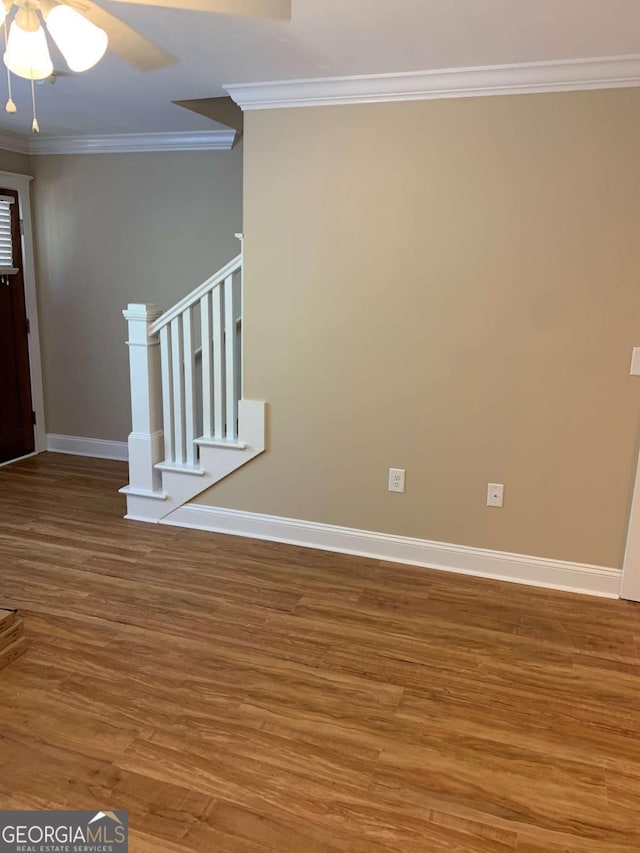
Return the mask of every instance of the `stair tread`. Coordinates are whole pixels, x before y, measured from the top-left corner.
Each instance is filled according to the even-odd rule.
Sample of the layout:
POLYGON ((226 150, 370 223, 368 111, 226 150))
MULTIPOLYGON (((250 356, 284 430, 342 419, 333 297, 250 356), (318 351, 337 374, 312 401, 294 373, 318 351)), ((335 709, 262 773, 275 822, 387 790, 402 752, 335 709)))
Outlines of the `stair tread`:
POLYGON ((243 450, 247 447, 246 443, 236 439, 220 439, 213 437, 202 436, 194 441, 198 446, 207 447, 217 447, 231 449, 243 450))
POLYGON ((207 473, 200 465, 189 465, 176 462, 162 462, 155 465, 158 470, 163 471, 189 474, 195 476, 203 476, 207 473))
POLYGON ((133 487, 130 484, 118 490, 120 494, 130 495, 148 498, 161 501, 165 501, 168 496, 164 493, 153 492, 133 487))

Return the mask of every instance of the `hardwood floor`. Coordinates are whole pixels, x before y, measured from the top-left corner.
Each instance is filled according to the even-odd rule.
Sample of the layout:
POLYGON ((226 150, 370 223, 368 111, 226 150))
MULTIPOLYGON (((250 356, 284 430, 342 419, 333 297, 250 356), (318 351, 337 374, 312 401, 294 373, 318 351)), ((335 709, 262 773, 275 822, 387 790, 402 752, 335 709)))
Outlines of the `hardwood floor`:
POLYGON ((31 648, 0 674, 0 796, 2 808, 127 808, 133 853, 200 851, 244 853, 455 853, 630 853, 640 848, 640 606, 440 573, 281 545, 123 521, 124 502, 116 490, 127 478, 124 464, 48 454, 0 469, 0 607, 21 608, 31 648))

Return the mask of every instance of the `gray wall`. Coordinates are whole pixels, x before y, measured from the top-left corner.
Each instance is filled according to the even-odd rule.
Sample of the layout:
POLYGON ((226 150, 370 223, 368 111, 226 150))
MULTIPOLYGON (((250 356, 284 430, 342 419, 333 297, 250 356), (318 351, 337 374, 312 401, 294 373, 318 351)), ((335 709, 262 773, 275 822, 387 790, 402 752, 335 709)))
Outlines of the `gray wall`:
POLYGON ((228 152, 193 152, 47 156, 33 157, 36 248, 47 432, 112 440, 126 440, 130 428, 130 408, 126 327, 121 311, 130 302, 152 302, 167 309, 240 251, 234 233, 242 230, 242 146, 228 152))

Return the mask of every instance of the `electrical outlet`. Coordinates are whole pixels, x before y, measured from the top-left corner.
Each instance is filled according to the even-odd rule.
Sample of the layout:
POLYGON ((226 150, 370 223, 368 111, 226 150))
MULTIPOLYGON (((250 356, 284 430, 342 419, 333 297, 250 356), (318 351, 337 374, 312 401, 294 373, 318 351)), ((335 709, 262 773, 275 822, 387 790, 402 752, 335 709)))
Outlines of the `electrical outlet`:
POLYGON ((489 483, 487 491, 487 506, 500 508, 503 507, 504 493, 504 485, 500 484, 489 483))
POLYGON ((404 469, 399 469, 389 468, 389 475, 388 490, 392 492, 405 493, 405 475, 406 473, 404 469))

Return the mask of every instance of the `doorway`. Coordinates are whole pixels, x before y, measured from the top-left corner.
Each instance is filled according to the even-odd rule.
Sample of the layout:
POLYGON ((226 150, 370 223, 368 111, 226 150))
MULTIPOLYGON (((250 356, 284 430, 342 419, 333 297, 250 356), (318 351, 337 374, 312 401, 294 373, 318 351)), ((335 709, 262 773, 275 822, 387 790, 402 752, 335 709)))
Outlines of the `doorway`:
POLYGON ((26 305, 18 191, 0 187, 0 464, 35 451, 34 424, 35 420, 32 403, 30 366, 29 359, 29 327, 26 305))

